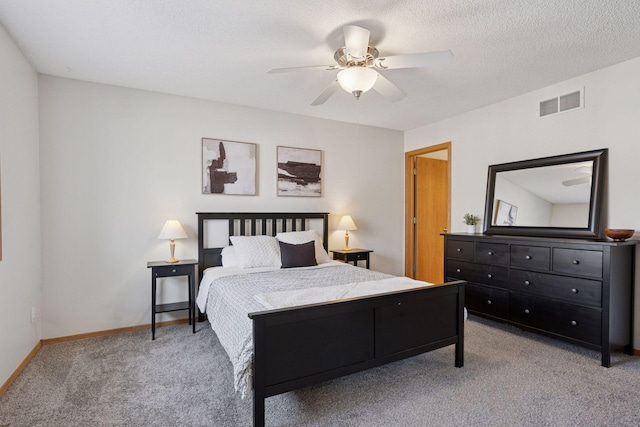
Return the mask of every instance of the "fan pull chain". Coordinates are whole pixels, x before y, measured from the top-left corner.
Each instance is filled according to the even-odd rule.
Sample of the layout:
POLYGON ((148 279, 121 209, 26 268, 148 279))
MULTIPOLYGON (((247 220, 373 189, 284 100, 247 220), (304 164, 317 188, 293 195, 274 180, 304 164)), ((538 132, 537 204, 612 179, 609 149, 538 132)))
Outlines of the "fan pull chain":
POLYGON ((359 98, 356 98, 355 103, 356 101, 356 138, 359 138, 359 127, 361 119, 361 109, 360 105, 359 98))

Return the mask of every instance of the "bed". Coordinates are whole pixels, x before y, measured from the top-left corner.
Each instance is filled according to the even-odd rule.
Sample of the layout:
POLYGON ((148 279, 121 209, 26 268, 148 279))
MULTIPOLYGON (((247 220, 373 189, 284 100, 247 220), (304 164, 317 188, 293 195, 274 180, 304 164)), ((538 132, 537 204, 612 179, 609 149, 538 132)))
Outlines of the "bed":
MULTIPOLYGON (((297 236, 312 232, 320 237, 313 243, 305 244, 305 253, 310 245, 321 245, 325 256, 328 238, 328 213, 198 213, 199 265, 203 278, 198 296, 199 307, 205 307, 212 326, 233 363, 236 387, 245 397, 252 389, 254 426, 263 426, 265 422, 265 398, 385 364, 447 346, 453 346, 455 367, 463 367, 464 309, 464 282, 460 281, 426 286, 423 282, 410 284, 408 278, 399 278, 328 260, 320 264, 290 268, 229 266, 229 243, 233 240, 236 250, 241 250, 244 236, 257 236, 270 244, 275 236, 297 236), (211 246, 212 223, 224 222, 225 242, 211 246), (225 268, 211 269, 222 266, 223 250, 226 251, 225 268), (324 301, 325 294, 341 295, 324 301)), ((283 261, 286 248, 281 244, 283 261)))

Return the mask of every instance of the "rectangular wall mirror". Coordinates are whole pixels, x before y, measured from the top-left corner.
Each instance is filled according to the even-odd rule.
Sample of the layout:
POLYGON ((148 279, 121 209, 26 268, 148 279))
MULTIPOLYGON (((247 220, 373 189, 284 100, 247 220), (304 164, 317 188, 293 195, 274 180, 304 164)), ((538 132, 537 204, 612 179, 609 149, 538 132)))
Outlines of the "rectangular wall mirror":
POLYGON ((489 166, 484 221, 484 233, 489 234, 528 235, 538 236, 598 239, 602 237, 601 212, 607 149, 591 151, 494 165, 489 166))

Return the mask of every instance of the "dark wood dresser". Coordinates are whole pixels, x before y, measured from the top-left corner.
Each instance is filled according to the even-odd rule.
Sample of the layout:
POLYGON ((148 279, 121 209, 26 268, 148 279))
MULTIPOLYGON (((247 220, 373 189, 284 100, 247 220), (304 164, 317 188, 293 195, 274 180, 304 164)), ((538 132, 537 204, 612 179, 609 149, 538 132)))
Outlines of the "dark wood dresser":
POLYGON ((477 234, 446 234, 445 239, 445 280, 467 280, 465 304, 470 313, 504 322, 600 351, 602 366, 610 367, 610 350, 621 349, 633 355, 633 299, 635 248, 638 241, 620 242, 510 236, 493 236, 477 234))

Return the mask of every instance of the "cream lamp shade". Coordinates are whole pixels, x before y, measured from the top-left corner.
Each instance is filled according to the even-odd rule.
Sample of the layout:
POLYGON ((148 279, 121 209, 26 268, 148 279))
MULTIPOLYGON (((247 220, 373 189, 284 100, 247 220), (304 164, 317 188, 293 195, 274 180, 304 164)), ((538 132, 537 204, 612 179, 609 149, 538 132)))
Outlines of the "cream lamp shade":
POLYGON ((344 90, 354 95, 358 100, 362 93, 366 92, 371 89, 377 80, 378 74, 375 70, 366 67, 356 66, 342 70, 338 73, 337 78, 340 85, 344 90))
POLYGON ((158 239, 170 240, 170 250, 171 258, 167 262, 174 263, 180 261, 174 257, 175 248, 175 244, 174 240, 177 239, 187 238, 188 237, 186 233, 178 220, 167 220, 164 225, 158 237, 158 239))
POLYGON ((345 230, 345 248, 342 250, 352 250, 349 246, 349 231, 358 230, 353 220, 350 215, 344 215, 341 219, 337 227, 337 230, 345 230))

